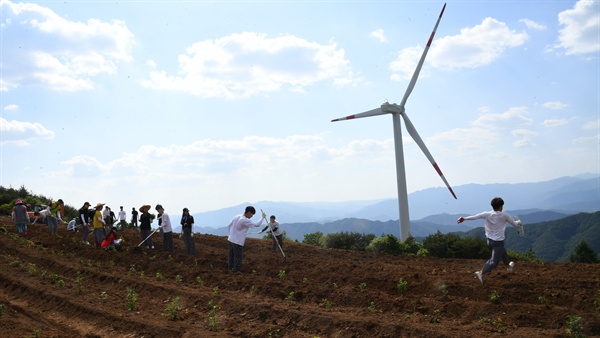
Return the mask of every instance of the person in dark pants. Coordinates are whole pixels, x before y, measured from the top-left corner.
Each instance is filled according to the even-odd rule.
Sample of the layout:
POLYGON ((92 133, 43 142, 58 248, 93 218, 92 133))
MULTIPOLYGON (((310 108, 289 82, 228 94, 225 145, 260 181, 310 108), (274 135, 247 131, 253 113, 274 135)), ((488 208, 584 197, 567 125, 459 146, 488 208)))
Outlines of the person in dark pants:
POLYGON ((279 224, 276 220, 276 216, 272 215, 271 214, 269 223, 258 233, 262 233, 269 229, 270 227, 270 231, 269 231, 272 235, 273 239, 273 243, 272 247, 273 251, 277 251, 279 247, 282 251, 283 249, 283 235, 281 231, 280 232, 279 224))
POLYGON ((264 211, 259 222, 255 223, 250 220, 256 212, 254 207, 250 206, 247 206, 243 214, 234 217, 228 225, 229 232, 228 243, 229 248, 228 251, 228 269, 232 272, 240 272, 242 264, 244 246, 247 232, 250 227, 259 227, 266 218, 264 211))
POLYGON ((193 255, 196 253, 195 242, 193 236, 193 231, 194 217, 189 214, 189 208, 184 208, 180 224, 182 225, 182 234, 186 250, 187 253, 193 255))
POLYGON ((132 215, 131 221, 131 225, 133 229, 137 230, 138 226, 138 210, 137 212, 134 206, 132 209, 131 215, 132 215))
POLYGON ((501 260, 507 267, 508 272, 512 272, 515 266, 514 262, 510 262, 506 250, 504 246, 506 223, 508 223, 515 227, 520 227, 521 221, 516 221, 509 215, 503 212, 504 201, 500 197, 496 197, 491 200, 492 211, 483 212, 473 216, 461 217, 456 222, 461 223, 466 220, 470 220, 485 219, 485 232, 488 246, 492 249, 492 256, 483 266, 482 270, 475 272, 477 278, 483 285, 483 276, 497 267, 501 260))
POLYGON ((154 245, 151 238, 148 237, 152 234, 151 225, 152 221, 148 212, 151 207, 150 205, 144 205, 138 209, 142 213, 140 217, 140 233, 142 240, 147 239, 145 242, 149 249, 154 249, 154 245))
POLYGON ((85 202, 83 206, 78 210, 79 213, 78 222, 81 226, 82 237, 82 241, 84 244, 91 245, 88 241, 90 217, 89 216, 90 212, 89 211, 90 204, 89 202, 85 202))
POLYGON ((163 247, 164 251, 168 251, 173 253, 174 249, 172 233, 172 228, 169 215, 164 212, 164 208, 161 204, 157 204, 155 209, 158 213, 159 227, 162 231, 163 241, 163 247))

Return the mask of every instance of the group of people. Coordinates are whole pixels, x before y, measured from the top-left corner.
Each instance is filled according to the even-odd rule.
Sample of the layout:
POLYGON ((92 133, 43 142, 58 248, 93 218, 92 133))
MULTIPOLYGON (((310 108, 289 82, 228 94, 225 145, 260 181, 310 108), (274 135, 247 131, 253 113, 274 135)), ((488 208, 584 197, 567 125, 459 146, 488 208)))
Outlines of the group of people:
MULTIPOLYGON (((483 276, 497 267, 501 261, 507 266, 508 273, 515 269, 515 263, 509 260, 504 244, 506 224, 522 228, 522 222, 515 219, 503 211, 504 201, 500 197, 496 197, 491 200, 492 211, 483 212, 475 215, 458 218, 457 223, 461 223, 466 220, 472 220, 483 219, 487 243, 492 251, 491 257, 475 275, 479 281, 483 284, 483 276)), ((91 223, 93 230, 96 247, 108 248, 118 246, 119 240, 116 233, 117 229, 112 222, 115 218, 107 205, 103 213, 104 203, 98 203, 92 210, 89 202, 85 202, 79 210, 78 224, 82 234, 82 241, 87 244, 91 223)), ((262 214, 260 219, 255 223, 251 219, 256 213, 256 209, 252 206, 247 206, 243 214, 233 217, 228 226, 228 269, 232 272, 241 272, 244 247, 248 230, 252 227, 259 227, 266 219, 266 213, 261 210, 262 214)), ((140 233, 142 240, 151 250, 155 248, 151 237, 154 232, 160 231, 163 239, 163 247, 165 251, 173 252, 173 230, 170 218, 160 203, 154 207, 158 214, 158 229, 153 231, 151 226, 153 219, 149 211, 151 206, 146 204, 139 208, 140 233)), ((56 234, 59 221, 65 223, 62 219, 64 212, 64 203, 61 198, 54 202, 49 202, 44 213, 50 234, 56 234)), ((187 253, 192 255, 196 253, 193 231, 194 218, 189 212, 189 208, 184 208, 181 220, 183 238, 187 253)), ((27 235, 27 225, 30 219, 27 208, 20 199, 16 199, 11 216, 18 230, 19 236, 27 235)), ((276 217, 272 215, 268 224, 259 233, 270 229, 273 239, 273 251, 278 247, 283 252, 283 236, 280 230, 276 217)), ((118 217, 120 228, 124 229, 127 225, 125 212, 121 205, 118 217)), ((132 207, 132 227, 137 230, 138 212, 132 207)))

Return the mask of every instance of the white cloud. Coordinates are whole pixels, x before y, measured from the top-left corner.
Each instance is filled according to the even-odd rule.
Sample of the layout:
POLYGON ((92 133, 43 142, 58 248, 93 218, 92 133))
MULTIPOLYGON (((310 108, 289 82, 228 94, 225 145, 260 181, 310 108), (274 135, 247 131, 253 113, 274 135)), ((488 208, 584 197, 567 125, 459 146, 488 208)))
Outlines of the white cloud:
POLYGON ((3 109, 7 111, 15 111, 19 109, 19 106, 15 104, 11 104, 4 106, 4 108, 3 109))
POLYGON ((582 129, 587 130, 596 130, 600 129, 600 119, 598 120, 589 121, 582 126, 582 129))
POLYGON ((558 16, 558 21, 563 28, 559 31, 558 42, 555 48, 565 50, 565 54, 570 55, 577 55, 581 54, 594 53, 600 51, 600 7, 597 1, 581 0, 574 5, 573 9, 562 11, 558 16))
POLYGON ((0 143, 2 145, 9 145, 9 144, 22 146, 29 145, 31 141, 43 139, 50 139, 54 137, 54 132, 47 129, 42 125, 38 123, 26 122, 13 120, 9 121, 3 118, 0 118, 0 136, 1 134, 0 143))
POLYGON ((506 127, 522 125, 531 125, 533 121, 529 116, 528 108, 524 106, 518 107, 511 107, 506 111, 502 113, 498 114, 490 113, 480 115, 476 120, 471 123, 475 126, 488 126, 499 127, 503 126, 506 127))
POLYGON ((2 28, 4 44, 3 53, 3 63, 10 63, 13 67, 3 69, 3 77, 0 90, 6 91, 21 85, 42 85, 54 90, 72 91, 93 88, 92 77, 102 73, 112 73, 116 71, 118 62, 132 61, 130 53, 133 43, 133 35, 122 21, 103 22, 97 19, 90 19, 85 22, 70 21, 58 15, 48 8, 37 4, 2 1, 1 5, 4 19, 2 28))
POLYGON ((305 87, 321 81, 332 81, 336 84, 343 85, 358 80, 352 73, 344 51, 334 43, 323 45, 289 35, 270 38, 265 35, 251 32, 233 34, 216 40, 207 40, 198 42, 186 49, 186 54, 178 55, 179 70, 175 76, 162 71, 151 71, 149 80, 141 82, 144 86, 160 90, 173 90, 185 92, 199 97, 242 98, 267 92, 279 91, 286 86, 295 91, 300 91, 305 87))
POLYGON ((549 102, 545 102, 543 105, 544 108, 555 110, 559 110, 567 107, 567 105, 559 101, 551 101, 549 102))
POLYGON ((564 119, 548 119, 543 122, 543 125, 546 127, 556 127, 564 125, 568 123, 568 120, 564 119))
MULTIPOLYGON (((423 52, 423 48, 420 46, 416 46, 403 49, 399 52, 398 56, 395 60, 390 63, 389 68, 393 73, 391 77, 392 80, 399 81, 405 79, 410 79, 414 72, 420 58, 423 52)), ((422 69, 421 73, 419 74, 421 78, 427 77, 427 71, 422 69)))
POLYGON ((532 139, 539 134, 535 132, 530 130, 523 129, 519 129, 512 131, 512 135, 519 139, 513 142, 513 146, 516 148, 522 148, 535 145, 532 139))
POLYGON ((501 56, 506 49, 523 45, 528 38, 528 36, 525 32, 519 33, 514 30, 509 29, 505 23, 489 17, 483 20, 481 24, 470 28, 465 28, 461 29, 460 34, 453 36, 447 36, 440 39, 434 40, 428 59, 431 66, 438 68, 448 69, 465 68, 474 68, 484 66, 493 62, 501 56))
POLYGON ((381 43, 387 43, 388 41, 387 37, 386 37, 383 29, 378 29, 372 32, 371 31, 370 37, 372 37, 379 41, 381 43))
POLYGON ((524 23, 527 27, 527 28, 538 31, 543 31, 547 29, 547 27, 532 20, 528 19, 521 19, 518 21, 524 23))

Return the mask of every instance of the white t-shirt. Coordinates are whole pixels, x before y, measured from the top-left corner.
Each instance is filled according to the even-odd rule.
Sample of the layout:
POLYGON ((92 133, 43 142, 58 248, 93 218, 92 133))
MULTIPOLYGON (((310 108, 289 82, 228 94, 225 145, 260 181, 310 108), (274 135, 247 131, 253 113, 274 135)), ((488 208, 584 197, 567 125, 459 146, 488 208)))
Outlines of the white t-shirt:
POLYGON ((506 223, 510 223, 513 227, 518 227, 520 224, 516 221, 509 215, 501 211, 488 211, 472 216, 464 217, 465 220, 485 219, 485 231, 486 237, 495 241, 503 241, 505 238, 505 231, 506 223))
POLYGON ((122 221, 126 220, 126 212, 124 210, 120 210, 119 213, 119 220, 122 221))

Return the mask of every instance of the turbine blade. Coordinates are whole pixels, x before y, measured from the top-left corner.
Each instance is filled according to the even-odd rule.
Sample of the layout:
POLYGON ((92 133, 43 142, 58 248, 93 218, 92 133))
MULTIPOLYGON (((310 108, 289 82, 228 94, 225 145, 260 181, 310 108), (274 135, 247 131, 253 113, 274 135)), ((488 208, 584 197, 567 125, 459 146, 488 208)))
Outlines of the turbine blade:
POLYGON ((416 130, 414 126, 406 114, 407 113, 403 113, 402 116, 405 122, 406 128, 408 132, 417 144, 433 166, 436 171, 450 191, 450 192, 455 199, 457 198, 451 187, 444 176, 441 170, 435 161, 433 157, 427 148, 425 144, 416 130))
POLYGON ((415 70, 402 100, 400 106, 404 107, 405 104, 413 89, 415 85, 422 67, 425 59, 434 37, 436 31, 445 9, 447 3, 445 3, 438 18, 436 23, 421 57, 415 70))
POLYGON ((330 122, 335 122, 339 121, 348 120, 373 116, 385 114, 387 112, 383 112, 381 108, 378 108, 371 110, 361 113, 344 117, 334 119, 330 122))

